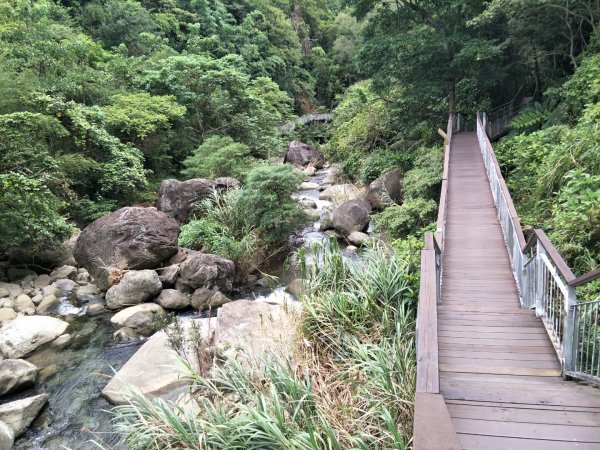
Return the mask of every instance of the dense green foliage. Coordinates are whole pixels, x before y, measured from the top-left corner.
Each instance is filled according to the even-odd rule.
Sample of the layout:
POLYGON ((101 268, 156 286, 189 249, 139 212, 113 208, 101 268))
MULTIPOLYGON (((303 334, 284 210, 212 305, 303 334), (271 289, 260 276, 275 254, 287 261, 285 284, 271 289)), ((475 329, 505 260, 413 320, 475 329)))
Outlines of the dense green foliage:
POLYGON ((196 411, 161 400, 152 400, 139 395, 129 404, 114 409, 118 431, 122 432, 124 448, 134 450, 161 448, 196 449, 233 449, 266 448, 330 450, 391 448, 404 449, 408 447, 412 428, 412 406, 416 371, 414 334, 415 324, 414 281, 409 276, 411 255, 393 256, 381 247, 372 248, 360 265, 343 260, 337 247, 318 249, 324 264, 309 271, 303 310, 299 319, 301 338, 311 346, 301 350, 289 360, 266 354, 249 369, 236 360, 215 368, 207 375, 189 367, 193 395, 200 407, 196 411))
POLYGON ((591 50, 583 56, 580 66, 572 77, 559 89, 551 89, 547 94, 552 100, 546 109, 532 108, 515 118, 513 133, 501 141, 497 149, 498 157, 508 174, 508 183, 523 221, 536 227, 542 227, 548 231, 552 241, 577 272, 584 273, 597 267, 600 263, 600 88, 598 80, 600 75, 600 57, 591 50), (535 121, 531 118, 537 113, 542 119, 535 121), (528 123, 528 128, 523 130, 522 123, 528 123))
MULTIPOLYGON (((117 207, 153 198, 147 191, 164 177, 177 177, 186 160, 184 176, 234 175, 243 178, 249 168, 232 160, 241 155, 249 161, 284 154, 286 139, 276 128, 296 112, 311 111, 322 105, 331 106, 334 97, 345 85, 339 80, 340 63, 351 58, 352 49, 340 47, 338 36, 348 42, 359 42, 356 20, 340 14, 337 2, 329 4, 307 0, 271 3, 263 0, 167 1, 108 0, 76 1, 26 0, 0 3, 0 146, 0 175, 16 174, 42 183, 46 198, 56 198, 37 212, 0 216, 0 222, 16 219, 15 239, 0 241, 0 247, 27 240, 28 231, 20 225, 30 221, 33 227, 43 226, 47 212, 60 227, 49 227, 44 237, 49 245, 64 236, 65 220, 73 220, 80 226, 117 207)), ((15 195, 16 183, 6 183, 4 196, 15 195)))
POLYGON ((238 276, 243 277, 255 270, 287 240, 288 236, 301 227, 305 218, 298 205, 290 196, 304 177, 300 174, 296 173, 290 165, 271 166, 266 164, 260 164, 248 172, 246 184, 240 188, 232 189, 222 194, 215 193, 214 198, 205 200, 200 207, 199 217, 182 226, 179 243, 183 246, 221 255, 236 262, 238 269, 238 276))

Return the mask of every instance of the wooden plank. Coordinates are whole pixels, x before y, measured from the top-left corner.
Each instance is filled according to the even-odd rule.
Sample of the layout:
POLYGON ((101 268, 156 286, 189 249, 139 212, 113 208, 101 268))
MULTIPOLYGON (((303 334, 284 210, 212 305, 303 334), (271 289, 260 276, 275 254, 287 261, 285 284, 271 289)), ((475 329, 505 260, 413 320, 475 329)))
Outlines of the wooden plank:
POLYGON ((458 435, 464 450, 480 450, 484 449, 489 450, 533 450, 537 449, 548 450, 572 450, 575 448, 579 450, 598 450, 598 443, 580 443, 574 444, 570 442, 545 440, 537 440, 518 438, 510 438, 470 434, 458 434, 458 435))
POLYGON ((483 434, 481 431, 485 428, 485 434, 494 436, 505 437, 511 437, 533 439, 541 439, 553 441, 582 442, 600 442, 600 427, 588 426, 531 423, 526 423, 506 421, 494 421, 475 419, 452 418, 452 422, 455 428, 456 432, 468 434, 483 434))
POLYGON ((472 382, 466 387, 464 383, 442 379, 441 392, 445 399, 451 399, 513 403, 536 405, 582 406, 600 408, 600 398, 597 394, 592 396, 588 390, 577 390, 568 387, 562 388, 554 386, 550 389, 546 387, 524 383, 519 387, 517 383, 498 383, 472 382))
POLYGON ((441 361, 444 357, 461 358, 467 358, 471 360, 476 360, 480 359, 491 360, 528 361, 558 361, 555 353, 527 353, 505 352, 470 351, 466 350, 455 350, 439 349, 439 357, 441 361))
POLYGON ((417 380, 416 387, 418 392, 439 393, 438 343, 437 328, 437 282, 435 253, 433 249, 431 232, 426 234, 426 245, 430 244, 430 250, 425 249, 421 251, 421 271, 419 297, 417 316, 417 380))
POLYGON ((541 368, 519 367, 512 367, 512 365, 508 365, 495 366, 487 364, 483 365, 475 365, 443 363, 440 362, 439 369, 442 372, 464 372, 473 373, 496 374, 519 375, 530 375, 552 377, 556 377, 561 375, 561 371, 560 368, 541 368))
POLYGON ((470 342, 454 343, 449 343, 445 341, 441 341, 438 345, 438 349, 459 350, 480 351, 489 352, 514 353, 518 352, 523 353, 548 353, 555 354, 555 349, 549 343, 544 346, 536 346, 522 345, 518 346, 512 345, 485 345, 480 343, 474 344, 470 342))
POLYGON ((453 450, 461 450, 461 444, 456 434, 442 395, 417 392, 415 399, 413 450, 420 450, 444 449, 453 450))
MULTIPOLYGON (((536 361, 526 360, 513 360, 489 358, 483 358, 481 357, 476 359, 461 357, 442 357, 441 355, 439 359, 440 363, 440 370, 442 370, 441 365, 458 366, 476 366, 474 367, 486 366, 491 370, 502 367, 511 368, 544 369, 555 369, 559 373, 555 376, 560 376, 560 365, 557 359, 551 360, 536 361)), ((480 370, 473 370, 474 373, 482 373, 480 370)), ((500 372, 493 371, 492 373, 498 373, 500 372)), ((494 353, 486 353, 492 355, 494 353)))
POLYGON ((596 427, 600 426, 600 413, 598 412, 561 410, 530 408, 523 407, 515 408, 508 405, 498 406, 459 404, 448 403, 447 408, 452 418, 471 419, 510 422, 516 422, 540 424, 574 425, 590 427, 596 427))
POLYGON ((545 405, 533 405, 509 403, 487 402, 482 402, 463 400, 452 400, 446 399, 445 401, 447 405, 464 405, 475 406, 492 407, 518 409, 529 409, 537 411, 556 411, 579 412, 590 412, 600 414, 600 408, 596 408, 573 406, 545 405))

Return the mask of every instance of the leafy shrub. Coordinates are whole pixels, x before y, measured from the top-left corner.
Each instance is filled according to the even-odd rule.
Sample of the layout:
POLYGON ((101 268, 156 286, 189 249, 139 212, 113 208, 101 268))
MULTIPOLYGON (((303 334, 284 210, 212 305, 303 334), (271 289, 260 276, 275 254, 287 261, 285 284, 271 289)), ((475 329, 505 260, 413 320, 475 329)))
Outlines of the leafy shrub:
POLYGON ((51 246, 63 240, 70 235, 72 229, 58 212, 64 205, 57 197, 53 195, 41 181, 27 177, 18 173, 10 172, 0 175, 0 223, 0 249, 6 249, 10 247, 25 246, 32 250, 44 246, 51 246))
POLYGON ((406 153, 390 149, 380 149, 375 151, 366 157, 363 162, 360 171, 360 181, 364 184, 368 184, 374 180, 387 170, 397 166, 406 167, 409 157, 406 153))
POLYGON ((420 148, 416 154, 412 169, 406 172, 401 182, 402 192, 405 199, 415 199, 419 198, 438 199, 441 187, 441 180, 443 169, 443 154, 440 147, 433 147, 431 148, 420 148))
POLYGON ((419 231, 430 224, 435 220, 437 212, 437 206, 436 201, 420 198, 405 201, 402 205, 388 207, 374 217, 375 227, 378 232, 387 233, 392 239, 404 238, 419 231))
POLYGON ((304 179, 304 175, 296 172, 291 165, 287 164, 273 166, 266 164, 260 164, 248 173, 246 184, 243 189, 248 208, 246 209, 250 222, 255 225, 262 238, 268 243, 275 244, 283 242, 304 223, 305 217, 295 201, 291 199, 291 195, 296 191, 299 183, 304 179))
POLYGON ((182 226, 179 241, 181 246, 218 254, 235 261, 242 276, 258 268, 271 253, 288 240, 288 236, 302 225, 305 217, 291 197, 303 176, 294 172, 291 165, 270 166, 265 164, 256 167, 249 172, 246 185, 240 188, 232 189, 222 194, 215 193, 213 197, 202 202, 198 212, 199 218, 182 226))
POLYGON ((194 152, 183 161, 185 168, 181 173, 188 178, 201 177, 211 178, 222 177, 234 177, 242 180, 244 176, 257 161, 251 155, 250 149, 247 145, 235 142, 230 136, 211 136, 204 141, 194 152))
POLYGON ((594 261, 600 254, 600 175, 591 175, 580 170, 576 170, 568 173, 565 177, 566 183, 560 191, 556 202, 553 207, 551 223, 552 228, 551 235, 553 242, 561 248, 564 257, 574 262, 575 267, 584 273, 597 267, 598 261, 594 261))

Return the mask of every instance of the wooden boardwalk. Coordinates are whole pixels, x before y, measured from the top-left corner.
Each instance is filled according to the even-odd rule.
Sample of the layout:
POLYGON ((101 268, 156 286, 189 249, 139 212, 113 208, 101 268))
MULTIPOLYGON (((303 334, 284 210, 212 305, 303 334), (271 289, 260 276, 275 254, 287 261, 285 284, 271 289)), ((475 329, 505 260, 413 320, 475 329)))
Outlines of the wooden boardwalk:
POLYGON ((450 152, 441 303, 438 307, 439 386, 462 449, 600 449, 600 390, 582 383, 562 380, 560 364, 544 326, 532 310, 521 309, 512 270, 475 133, 461 133, 453 136, 450 152))

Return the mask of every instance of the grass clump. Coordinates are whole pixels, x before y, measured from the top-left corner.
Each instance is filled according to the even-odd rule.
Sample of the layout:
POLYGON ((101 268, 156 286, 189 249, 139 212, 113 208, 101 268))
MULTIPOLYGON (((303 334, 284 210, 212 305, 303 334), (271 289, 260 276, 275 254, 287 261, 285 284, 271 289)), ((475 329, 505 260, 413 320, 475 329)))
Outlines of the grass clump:
POLYGON ((299 327, 299 346, 293 358, 287 359, 272 355, 249 365, 234 360, 223 366, 216 365, 207 377, 190 368, 191 391, 199 406, 195 411, 161 400, 151 400, 138 395, 131 403, 114 408, 116 432, 122 433, 121 443, 126 450, 165 449, 366 449, 403 449, 409 446, 416 370, 414 336, 414 282, 403 259, 382 246, 371 248, 363 259, 357 262, 344 261, 335 245, 317 248, 319 266, 303 266, 307 281, 299 327))

